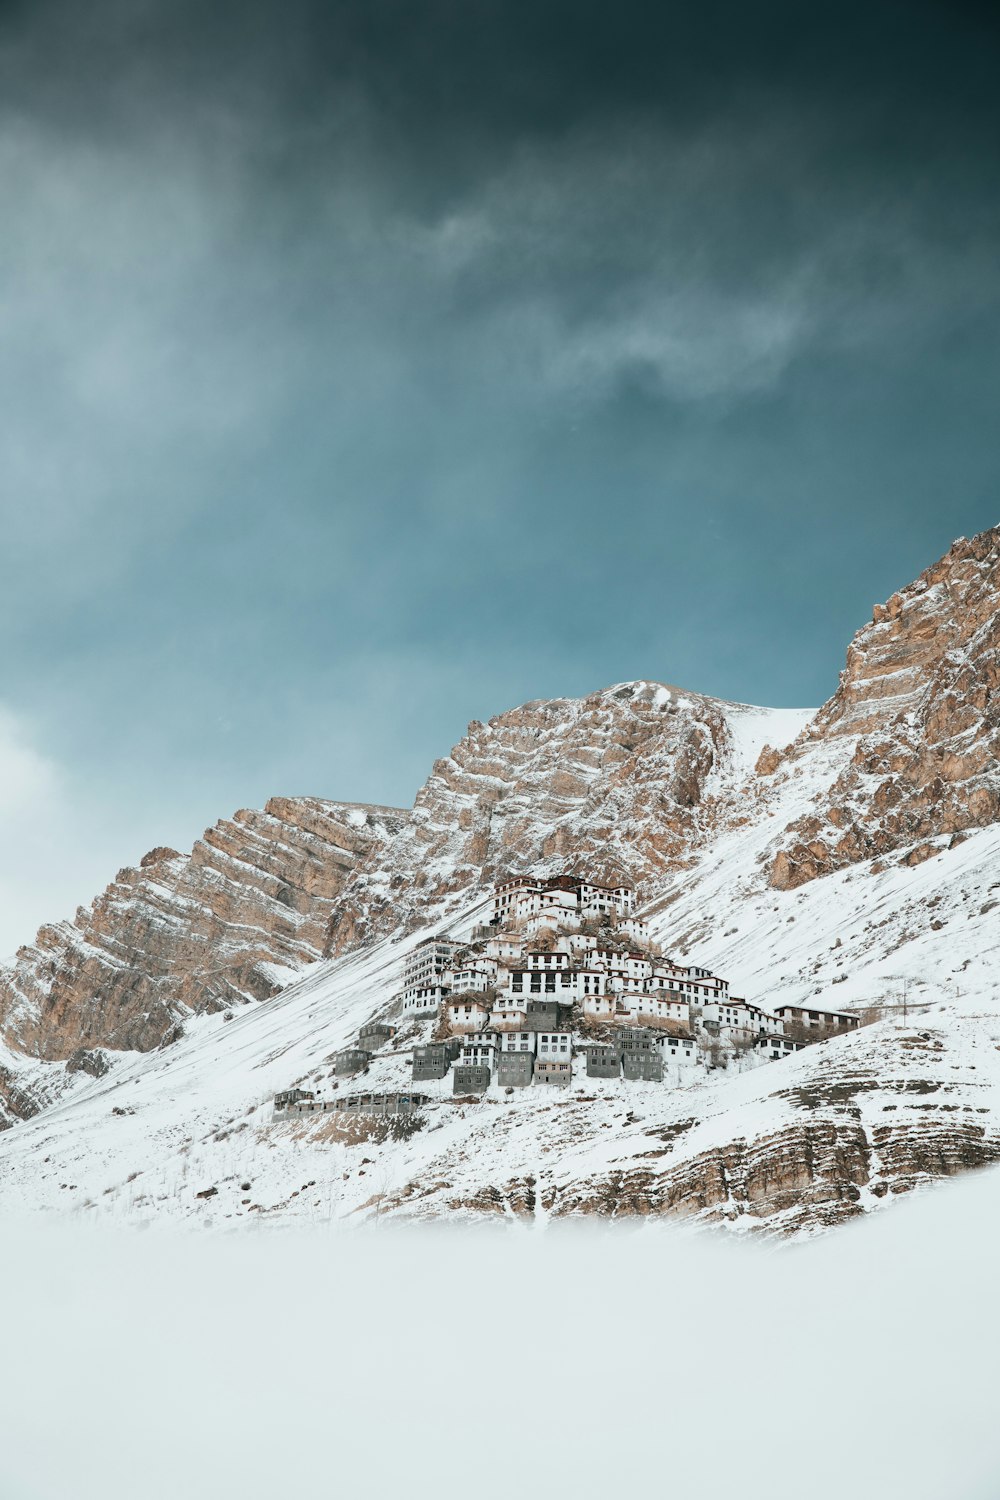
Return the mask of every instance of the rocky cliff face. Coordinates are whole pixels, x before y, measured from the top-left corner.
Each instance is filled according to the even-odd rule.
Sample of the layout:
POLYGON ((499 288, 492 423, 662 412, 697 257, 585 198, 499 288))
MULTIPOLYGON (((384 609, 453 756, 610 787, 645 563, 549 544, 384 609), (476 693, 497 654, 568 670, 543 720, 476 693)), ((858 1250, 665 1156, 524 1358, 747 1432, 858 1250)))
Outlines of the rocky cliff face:
POLYGON ((658 684, 640 682, 617 686, 582 699, 533 702, 482 723, 475 722, 448 757, 437 762, 416 800, 412 817, 391 842, 362 863, 341 897, 331 924, 328 951, 333 954, 427 917, 428 904, 487 886, 502 872, 530 870, 545 873, 586 868, 606 878, 634 880, 642 887, 686 858, 704 821, 704 804, 720 765, 733 746, 724 703, 658 684))
MULTIPOLYGON (((187 1106, 166 1062, 137 1064, 134 1098, 124 1062, 105 1080, 106 1049, 147 1051, 177 1037, 186 1016, 272 995, 321 954, 360 950, 343 969, 356 989, 324 998, 324 968, 290 991, 286 1036, 271 1007, 250 1078, 201 1141, 199 1161, 212 1173, 267 1087, 322 1074, 331 1054, 398 989, 401 948, 362 951, 372 940, 464 911, 505 871, 580 868, 637 882, 663 947, 729 975, 736 989, 767 1005, 817 996, 846 1008, 892 1007, 902 981, 919 993, 927 1024, 899 1038, 891 1026, 816 1049, 816 1057, 778 1064, 756 1093, 741 1076, 625 1109, 630 1098, 532 1101, 533 1130, 523 1131, 524 1111, 493 1100, 443 1143, 367 1146, 385 1179, 379 1213, 667 1214, 789 1231, 829 1226, 927 1180, 1000 1158, 994 1031, 996 868, 1000 659, 1000 530, 963 542, 879 610, 853 641, 838 691, 803 730, 804 716, 748 709, 651 683, 624 684, 582 699, 532 703, 471 728, 420 789, 413 812, 284 798, 212 828, 188 856, 157 848, 71 922, 44 928, 0 979, 0 1116, 27 1118, 58 1098, 70 1070, 102 1131, 108 1089, 122 1091, 107 1143, 110 1190, 128 1199, 147 1147, 141 1119, 123 1123, 162 1082, 182 1130, 187 1106)), ((285 1180, 307 1146, 265 1138, 272 1182, 252 1207, 279 1216, 297 1211, 285 1180)), ((203 1027, 216 1053, 201 1055, 198 1027, 170 1055, 201 1057, 213 1090, 232 1034, 255 1021, 249 1008, 234 1026, 203 1027)), ((343 1159, 332 1176, 349 1212, 365 1212, 372 1166, 343 1159)), ((378 1087, 404 1086, 409 1076, 404 1056, 387 1063, 378 1087)), ((85 1177, 85 1154, 68 1138, 62 1176, 85 1177)), ((242 1137, 225 1169, 236 1182, 247 1177, 242 1137)), ((329 1144, 317 1141, 312 1176, 323 1176, 329 1144)), ((25 1182, 37 1171, 30 1150, 22 1163, 25 1182)))
MULTIPOLYGON (((809 811, 791 827, 770 871, 773 886, 787 890, 842 866, 907 848, 911 863, 936 851, 934 841, 1000 821, 1000 527, 968 540, 960 539, 940 561, 875 611, 872 621, 854 637, 838 689, 786 757, 804 757, 817 745, 843 736, 859 736, 851 762, 809 811)), ((761 773, 774 773, 782 757, 764 757, 761 773)))
POLYGON ((262 812, 244 810, 210 828, 188 856, 162 847, 148 853, 137 868, 124 869, 89 908, 81 908, 72 921, 41 928, 34 943, 19 950, 14 966, 0 972, 0 1024, 5 1042, 24 1054, 47 1060, 75 1059, 88 1071, 88 1048, 151 1050, 174 1037, 190 1012, 220 1009, 273 994, 304 965, 319 958, 333 904, 358 861, 386 843, 406 821, 407 814, 395 809, 336 803, 308 798, 273 798, 262 812))

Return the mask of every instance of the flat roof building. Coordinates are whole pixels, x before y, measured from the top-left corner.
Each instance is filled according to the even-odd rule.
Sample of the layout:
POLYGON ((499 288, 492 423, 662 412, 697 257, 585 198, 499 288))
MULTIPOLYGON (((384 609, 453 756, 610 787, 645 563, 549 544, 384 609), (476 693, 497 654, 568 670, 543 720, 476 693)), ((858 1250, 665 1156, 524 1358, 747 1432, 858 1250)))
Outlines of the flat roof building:
POLYGON ((586 1072, 588 1077, 617 1078, 621 1075, 621 1060, 618 1050, 612 1046, 601 1044, 591 1044, 584 1048, 586 1059, 586 1072))
POLYGON ((453 1072, 453 1091, 455 1095, 482 1093, 489 1087, 491 1076, 491 1071, 489 1067, 464 1064, 460 1063, 455 1065, 453 1072))
POLYGON ((650 1081, 663 1082, 663 1063, 658 1051, 650 1050, 626 1050, 622 1057, 622 1070, 624 1079, 634 1081, 650 1081))
POLYGON ((349 1048, 337 1053, 334 1058, 333 1069, 335 1076, 347 1076, 363 1070, 369 1063, 371 1054, 367 1051, 359 1048, 349 1048))
POLYGON ((497 1058, 496 1081, 499 1086, 512 1087, 524 1087, 531 1084, 533 1076, 535 1059, 531 1051, 502 1051, 497 1058))
POLYGON ((558 1086, 567 1086, 571 1082, 572 1074, 572 1065, 570 1061, 549 1057, 543 1058, 539 1057, 536 1062, 535 1069, 535 1082, 539 1084, 552 1084, 558 1086))

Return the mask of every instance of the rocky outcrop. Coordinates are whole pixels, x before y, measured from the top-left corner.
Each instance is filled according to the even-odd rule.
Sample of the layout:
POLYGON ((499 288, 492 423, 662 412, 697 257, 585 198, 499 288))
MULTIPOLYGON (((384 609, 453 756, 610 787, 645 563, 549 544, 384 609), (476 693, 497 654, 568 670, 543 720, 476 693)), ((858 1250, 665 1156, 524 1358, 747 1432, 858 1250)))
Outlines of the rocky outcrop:
POLYGON ((311 798, 273 798, 262 812, 245 810, 209 829, 187 857, 165 847, 152 850, 136 868, 123 869, 102 895, 70 921, 41 928, 34 943, 19 950, 15 963, 0 973, 0 1023, 5 1041, 19 1051, 47 1061, 70 1059, 73 1066, 93 1071, 96 1048, 150 1050, 174 1038, 190 1012, 214 1010, 273 995, 301 966, 320 956, 332 908, 357 863, 398 833, 408 814, 395 809, 328 802, 311 798))
POLYGON ((550 1211, 557 1216, 593 1214, 603 1217, 650 1215, 698 1219, 788 1235, 833 1227, 862 1213, 864 1191, 876 1198, 905 1193, 932 1181, 1000 1161, 1000 1136, 995 1125, 945 1117, 926 1123, 876 1127, 870 1140, 860 1118, 816 1119, 793 1125, 752 1141, 740 1137, 724 1148, 707 1152, 663 1172, 639 1166, 576 1183, 550 1195, 550 1211))
POLYGON ((791 825, 771 867, 771 885, 785 890, 854 862, 879 857, 1000 821, 1000 529, 995 528, 970 540, 960 539, 940 562, 878 609, 850 646, 840 686, 787 756, 802 759, 818 742, 848 735, 859 736, 852 760, 807 815, 791 825))
POLYGON ((412 817, 388 846, 359 866, 333 916, 327 951, 335 953, 426 917, 428 903, 489 885, 501 872, 531 870, 541 873, 588 869, 600 877, 650 883, 657 874, 684 862, 698 837, 708 785, 729 740, 724 703, 657 684, 642 682, 616 686, 581 699, 533 702, 482 723, 474 722, 447 758, 438 761, 417 797, 412 817))
POLYGON ((934 1031, 901 1030, 892 1025, 842 1038, 801 1056, 792 1075, 784 1064, 757 1075, 768 1086, 754 1102, 750 1130, 744 1105, 725 1106, 725 1093, 717 1092, 701 1116, 672 1116, 672 1110, 699 1108, 699 1092, 630 1094, 630 1110, 609 1118, 600 1101, 569 1098, 537 1111, 530 1132, 517 1129, 516 1114, 494 1110, 492 1120, 468 1115, 466 1142, 452 1134, 448 1156, 432 1161, 379 1207, 422 1220, 457 1215, 502 1219, 659 1217, 690 1220, 762 1235, 800 1236, 835 1227, 894 1197, 1000 1160, 1000 1123, 992 1103, 999 1065, 988 1017, 976 1017, 972 1034, 951 1018, 934 1031), (481 1154, 495 1155, 506 1134, 503 1177, 481 1169, 481 1154), (710 1145, 699 1145, 706 1123, 714 1139, 710 1145))

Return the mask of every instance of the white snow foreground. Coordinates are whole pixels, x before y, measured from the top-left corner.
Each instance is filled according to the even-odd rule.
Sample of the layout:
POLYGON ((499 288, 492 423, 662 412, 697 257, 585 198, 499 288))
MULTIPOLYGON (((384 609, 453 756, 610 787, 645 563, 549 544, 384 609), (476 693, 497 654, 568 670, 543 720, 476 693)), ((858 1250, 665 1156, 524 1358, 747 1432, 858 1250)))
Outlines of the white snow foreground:
POLYGON ((769 1250, 647 1224, 633 1234, 572 1226, 542 1237, 388 1227, 338 1239, 304 1228, 277 1235, 206 1236, 154 1230, 137 1243, 132 1234, 64 1222, 5 1222, 6 1356, 0 1381, 4 1500, 208 1500, 333 1493, 374 1500, 391 1495, 597 1497, 668 1494, 682 1500, 890 1500, 991 1500, 1000 1490, 993 1355, 1000 1337, 994 1251, 1000 1224, 1000 1174, 994 1168, 820 1240, 769 1250))

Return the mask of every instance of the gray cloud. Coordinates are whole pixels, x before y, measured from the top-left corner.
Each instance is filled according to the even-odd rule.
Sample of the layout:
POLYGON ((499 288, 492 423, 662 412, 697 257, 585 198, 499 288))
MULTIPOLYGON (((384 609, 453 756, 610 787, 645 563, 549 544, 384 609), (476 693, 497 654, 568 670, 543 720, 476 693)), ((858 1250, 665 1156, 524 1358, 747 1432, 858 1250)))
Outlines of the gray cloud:
MULTIPOLYGON (((1000 207, 994 30, 975 8, 905 7, 860 5, 808 23, 794 6, 667 8, 554 4, 193 6, 145 3, 11 7, 0 19, 0 341, 3 695, 86 815, 66 837, 66 869, 105 826, 118 864, 155 842, 185 843, 211 817, 284 789, 408 801, 428 763, 470 719, 538 694, 579 692, 631 676, 657 676, 737 697, 803 702, 830 691, 846 639, 871 606, 964 532, 997 520, 992 401, 998 370, 1000 207)), ((52 915, 40 875, 36 911, 52 915)))

